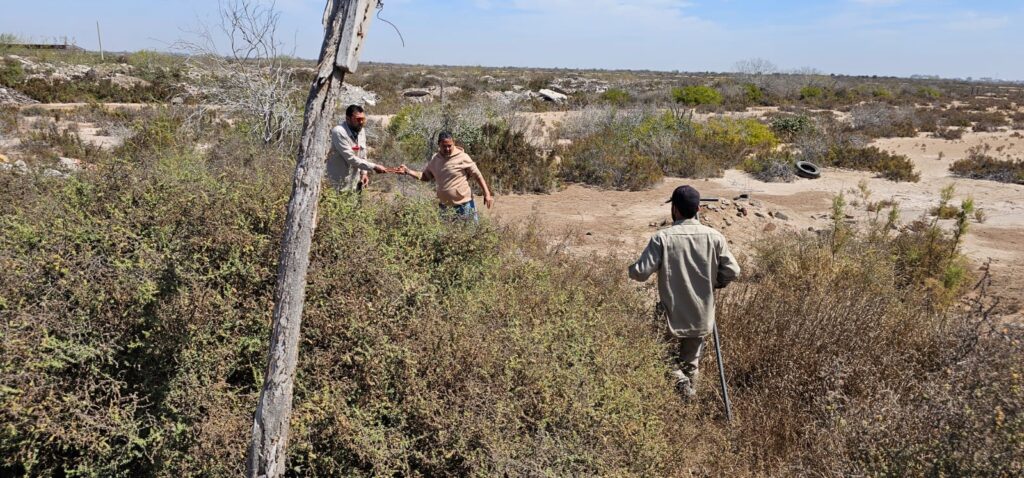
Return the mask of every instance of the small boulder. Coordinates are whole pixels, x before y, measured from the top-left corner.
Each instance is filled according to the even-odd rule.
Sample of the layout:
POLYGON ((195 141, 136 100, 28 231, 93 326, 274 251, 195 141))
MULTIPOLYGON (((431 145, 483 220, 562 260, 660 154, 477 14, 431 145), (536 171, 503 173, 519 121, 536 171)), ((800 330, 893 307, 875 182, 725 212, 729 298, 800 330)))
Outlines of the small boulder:
POLYGON ((568 100, 568 96, 564 94, 556 92, 552 90, 548 89, 539 89, 538 94, 545 100, 550 101, 558 103, 563 102, 568 100))

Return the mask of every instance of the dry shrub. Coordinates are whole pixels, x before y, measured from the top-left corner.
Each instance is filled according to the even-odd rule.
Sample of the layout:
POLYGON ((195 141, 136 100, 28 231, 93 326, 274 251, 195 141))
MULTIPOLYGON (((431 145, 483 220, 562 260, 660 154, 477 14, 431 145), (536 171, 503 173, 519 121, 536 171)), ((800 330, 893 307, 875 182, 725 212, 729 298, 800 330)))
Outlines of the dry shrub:
POLYGON ((948 140, 958 140, 962 138, 965 130, 963 128, 955 127, 948 127, 944 128, 940 128, 936 129, 932 136, 948 140))
MULTIPOLYGON (((929 241, 910 229, 895 236, 888 232, 888 221, 873 222, 868 231, 837 233, 843 225, 820 236, 781 236, 760 242, 748 281, 723 295, 719 311, 736 414, 741 418, 734 433, 753 445, 745 454, 757 475, 962 475, 1011 476, 1024 470, 1024 452, 1019 445, 1024 433, 1024 397, 1019 361, 1013 358, 1024 350, 1019 339, 994 333, 983 302, 975 302, 967 312, 944 312, 927 282, 944 278, 902 265, 922 252, 916 247, 929 241), (919 280, 907 281, 908 274, 919 274, 919 280)), ((935 247, 935 259, 948 265, 957 262, 956 248, 935 247)), ((935 244, 948 246, 954 239, 935 226, 927 228, 937 235, 935 244)))
POLYGON ((795 172, 794 170, 795 160, 790 152, 771 152, 765 154, 754 156, 744 161, 741 168, 757 179, 766 182, 791 182, 795 180, 795 172))
POLYGON ((916 135, 913 110, 895 107, 882 103, 868 103, 855 106, 851 109, 851 122, 854 130, 870 137, 912 137, 916 135))
POLYGON ((513 129, 506 124, 485 124, 478 139, 467 145, 467 151, 477 163, 485 177, 489 179, 494 191, 501 193, 542 193, 554 191, 558 187, 556 166, 549 155, 543 154, 528 142, 523 131, 513 129))
POLYGON ((873 146, 859 148, 851 146, 837 146, 832 148, 822 161, 824 165, 859 170, 872 171, 878 173, 880 177, 895 181, 902 181, 917 182, 920 178, 920 173, 915 171, 913 164, 907 156, 890 153, 873 146))
POLYGON ((996 132, 1008 124, 1006 116, 1002 112, 995 111, 991 112, 986 112, 976 113, 971 116, 974 123, 972 127, 973 131, 978 132, 996 132))
POLYGON ((950 171, 955 175, 968 178, 989 180, 1010 183, 1024 184, 1024 160, 1018 159, 1012 159, 1000 160, 991 154, 992 146, 986 143, 969 149, 967 157, 956 161, 950 166, 950 171))

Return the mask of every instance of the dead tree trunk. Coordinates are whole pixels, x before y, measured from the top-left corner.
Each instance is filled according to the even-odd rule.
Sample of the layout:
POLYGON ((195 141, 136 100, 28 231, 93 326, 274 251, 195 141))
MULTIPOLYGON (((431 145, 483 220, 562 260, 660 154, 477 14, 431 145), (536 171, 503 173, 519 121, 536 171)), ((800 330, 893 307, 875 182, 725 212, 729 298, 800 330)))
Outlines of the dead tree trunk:
POLYGON ((315 227, 316 211, 330 146, 329 134, 334 107, 342 91, 345 67, 336 65, 339 49, 353 48, 351 38, 364 36, 367 21, 355 20, 368 17, 370 1, 364 0, 328 0, 324 15, 325 36, 320 55, 317 76, 312 86, 306 103, 303 128, 292 192, 288 205, 276 285, 272 332, 265 380, 253 421, 252 440, 247 459, 247 477, 282 477, 285 471, 293 390, 310 248, 315 227))

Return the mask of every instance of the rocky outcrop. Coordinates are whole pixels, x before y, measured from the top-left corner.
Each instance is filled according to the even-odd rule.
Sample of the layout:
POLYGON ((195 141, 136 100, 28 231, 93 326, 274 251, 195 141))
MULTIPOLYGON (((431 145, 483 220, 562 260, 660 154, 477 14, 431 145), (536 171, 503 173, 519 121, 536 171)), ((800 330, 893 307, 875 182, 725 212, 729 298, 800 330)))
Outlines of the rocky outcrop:
POLYGON ((0 106, 17 106, 35 104, 39 103, 39 102, 23 94, 16 90, 9 88, 0 87, 0 106))

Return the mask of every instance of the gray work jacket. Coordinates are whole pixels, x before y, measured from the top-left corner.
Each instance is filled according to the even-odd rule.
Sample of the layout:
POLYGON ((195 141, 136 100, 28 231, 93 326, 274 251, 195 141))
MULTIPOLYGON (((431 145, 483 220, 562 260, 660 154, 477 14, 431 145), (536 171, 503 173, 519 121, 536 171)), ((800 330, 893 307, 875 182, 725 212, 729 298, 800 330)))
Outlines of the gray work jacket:
POLYGON ((638 260, 629 269, 629 277, 640 282, 645 281, 657 271, 660 300, 668 312, 668 324, 671 332, 678 337, 700 337, 711 333, 715 318, 714 289, 724 287, 739 275, 740 269, 735 259, 729 250, 724 236, 715 229, 703 225, 696 218, 674 222, 672 226, 659 231, 654 235, 638 260))
POLYGON ((327 161, 327 168, 326 175, 332 185, 336 188, 344 190, 353 190, 357 188, 360 174, 360 170, 367 171, 372 171, 376 165, 367 160, 367 153, 365 128, 361 129, 358 134, 354 134, 348 125, 344 122, 332 128, 330 133, 332 146, 327 161))

